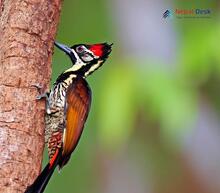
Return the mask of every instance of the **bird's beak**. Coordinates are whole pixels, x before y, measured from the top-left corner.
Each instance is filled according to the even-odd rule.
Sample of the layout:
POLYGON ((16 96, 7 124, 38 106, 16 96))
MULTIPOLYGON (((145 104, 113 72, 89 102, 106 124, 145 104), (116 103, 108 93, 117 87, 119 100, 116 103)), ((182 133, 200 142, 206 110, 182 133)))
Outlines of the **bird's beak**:
POLYGON ((71 48, 70 48, 67 46, 63 44, 56 42, 54 42, 55 46, 63 51, 67 54, 70 55, 72 51, 71 48))
POLYGON ((63 51, 68 55, 69 55, 74 65, 75 61, 76 63, 76 58, 71 48, 63 44, 56 42, 54 42, 55 46, 63 51))

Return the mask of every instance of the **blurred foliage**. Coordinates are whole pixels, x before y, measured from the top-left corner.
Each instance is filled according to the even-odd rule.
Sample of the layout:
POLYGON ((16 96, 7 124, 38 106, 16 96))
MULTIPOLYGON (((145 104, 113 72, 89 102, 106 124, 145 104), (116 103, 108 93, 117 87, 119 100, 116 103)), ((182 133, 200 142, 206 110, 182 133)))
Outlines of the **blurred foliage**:
MULTIPOLYGON (((113 51, 110 57, 103 67, 88 78, 93 94, 92 108, 80 143, 67 166, 62 170, 60 175, 56 172, 45 192, 47 193, 60 192, 95 193, 99 192, 101 177, 99 153, 104 152, 108 155, 116 154, 126 147, 133 148, 133 153, 137 151, 138 156, 151 163, 152 169, 157 175, 162 176, 162 181, 168 175, 179 176, 179 170, 165 172, 171 168, 176 159, 168 149, 177 148, 181 143, 182 138, 191 128, 197 115, 199 99, 202 93, 211 101, 216 108, 220 109, 219 97, 220 83, 220 59, 218 41, 220 34, 220 25, 217 25, 216 15, 212 14, 213 18, 200 21, 193 19, 173 21, 179 34, 178 44, 177 69, 175 73, 157 67, 150 61, 139 61, 135 58, 128 58, 122 56, 120 50, 120 40, 115 41, 115 29, 111 29, 108 21, 109 15, 107 7, 107 1, 99 0, 93 1, 76 0, 72 1, 64 1, 59 28, 57 41, 70 45, 78 43, 114 42, 113 51), (136 145, 132 146, 133 141, 136 145)), ((53 59, 53 82, 60 73, 71 65, 70 60, 61 52, 56 49, 53 59)), ((214 11, 218 1, 195 2, 175 1, 174 6, 183 8, 192 7, 211 7, 214 11)))

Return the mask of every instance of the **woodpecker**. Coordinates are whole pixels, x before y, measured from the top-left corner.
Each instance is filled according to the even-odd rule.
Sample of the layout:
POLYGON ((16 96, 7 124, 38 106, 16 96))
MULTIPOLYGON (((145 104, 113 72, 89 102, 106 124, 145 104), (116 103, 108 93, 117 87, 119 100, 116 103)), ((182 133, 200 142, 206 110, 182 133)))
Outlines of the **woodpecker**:
MULTIPOLYGON (((55 82, 50 92, 39 95, 36 99, 46 98, 46 115, 45 120, 46 124, 45 133, 45 142, 48 148, 49 162, 31 186, 27 187, 25 193, 42 193, 46 186, 57 165, 61 169, 69 160, 73 151, 77 145, 81 135, 89 112, 91 101, 91 90, 85 78, 103 65, 110 53, 112 44, 102 43, 90 45, 86 44, 78 44, 71 47, 55 42, 55 46, 65 52, 70 58, 72 62, 72 66, 61 74, 59 76, 55 82)), ((41 87, 37 86, 40 92, 41 87)))

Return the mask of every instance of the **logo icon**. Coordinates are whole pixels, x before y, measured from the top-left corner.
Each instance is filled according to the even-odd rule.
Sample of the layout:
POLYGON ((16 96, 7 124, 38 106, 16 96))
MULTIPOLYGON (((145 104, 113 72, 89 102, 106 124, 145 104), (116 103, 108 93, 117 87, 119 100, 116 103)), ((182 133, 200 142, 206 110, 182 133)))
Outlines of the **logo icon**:
POLYGON ((163 17, 164 19, 169 18, 173 15, 172 14, 170 10, 166 10, 163 14, 163 17))

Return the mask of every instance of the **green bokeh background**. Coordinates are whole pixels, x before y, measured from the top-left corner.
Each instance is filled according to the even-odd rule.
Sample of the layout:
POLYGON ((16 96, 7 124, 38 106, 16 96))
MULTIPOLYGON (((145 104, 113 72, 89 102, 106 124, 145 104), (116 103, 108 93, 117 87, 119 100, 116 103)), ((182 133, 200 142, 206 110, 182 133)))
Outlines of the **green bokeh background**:
MULTIPOLYGON (((71 1, 65 0, 63 5, 59 27, 56 39, 60 42, 69 45, 80 43, 88 43, 105 42, 114 43, 112 54, 103 67, 87 79, 92 90, 93 98, 91 110, 82 137, 78 146, 67 166, 59 173, 56 171, 45 192, 50 193, 62 192, 67 193, 103 193, 105 189, 105 177, 110 169, 105 170, 105 162, 111 169, 111 161, 121 159, 131 159, 133 164, 138 166, 141 171, 142 183, 150 184, 152 188, 151 192, 172 193, 194 193, 199 192, 199 184, 195 189, 191 189, 192 184, 188 182, 187 178, 197 178, 190 175, 194 171, 185 172, 186 168, 181 158, 182 145, 183 137, 192 133, 191 129, 198 114, 200 98, 205 97, 218 115, 220 109, 219 94, 220 85, 220 52, 219 44, 220 30, 218 10, 219 5, 218 1, 173 1, 171 6, 184 8, 201 7, 213 9, 212 19, 203 19, 193 20, 187 19, 167 21, 172 22, 178 35, 178 52, 176 57, 178 62, 175 72, 160 68, 151 61, 139 60, 123 54, 121 42, 117 35, 117 29, 113 22, 108 8, 109 2, 102 0, 89 1, 85 0, 77 0, 71 1), (145 178, 145 174, 149 176, 149 170, 151 178, 145 178)), ((53 58, 53 70, 52 83, 60 73, 71 65, 70 60, 61 52, 56 49, 53 58)), ((45 154, 44 165, 48 159, 45 154)), ((119 189, 116 193, 121 193, 119 189)))

